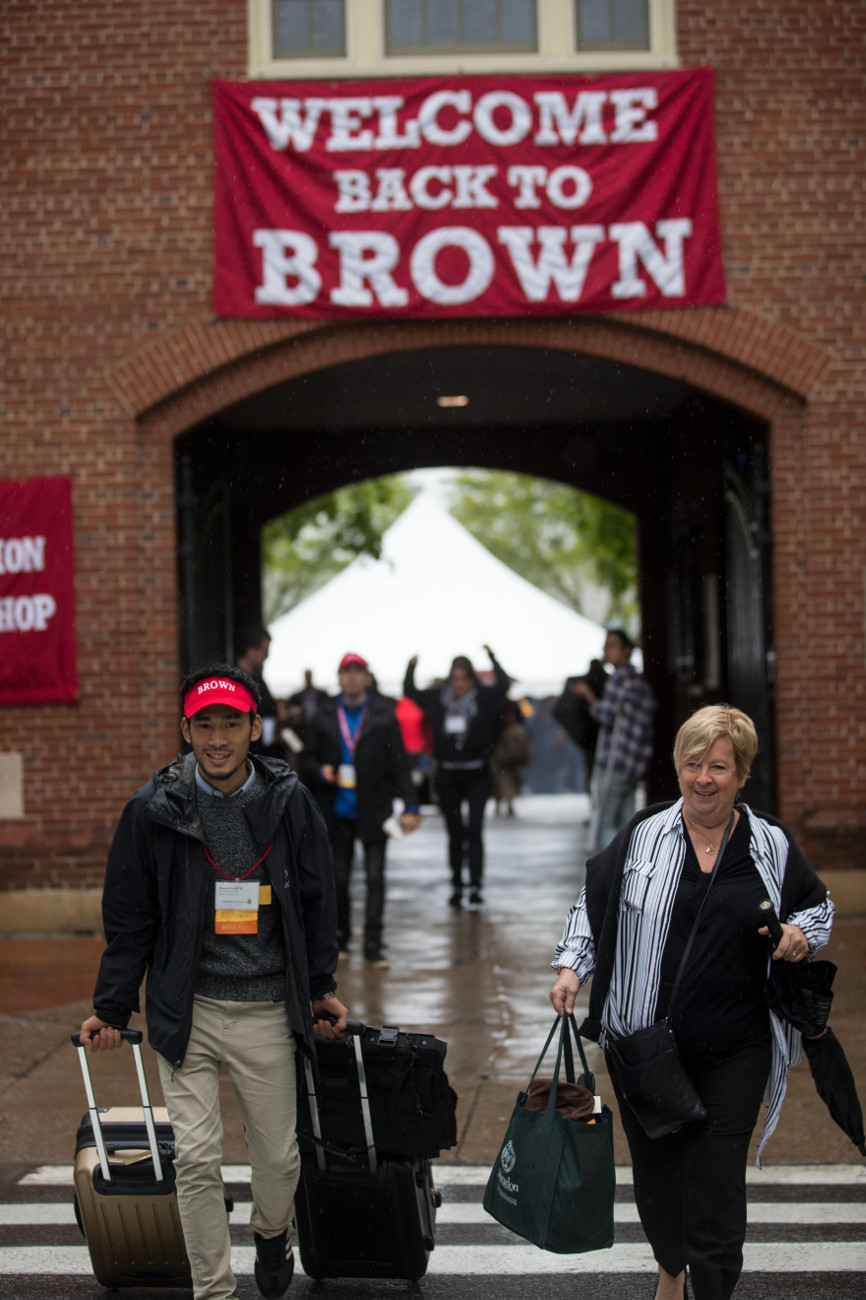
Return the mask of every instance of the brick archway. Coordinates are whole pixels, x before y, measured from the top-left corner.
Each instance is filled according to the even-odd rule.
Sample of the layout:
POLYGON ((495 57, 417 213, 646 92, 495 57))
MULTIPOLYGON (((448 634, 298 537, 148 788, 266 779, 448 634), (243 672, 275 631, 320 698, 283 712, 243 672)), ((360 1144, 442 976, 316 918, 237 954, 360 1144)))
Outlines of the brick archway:
MULTIPOLYGON (((591 355, 674 378, 762 420, 770 426, 776 515, 774 526, 774 604, 777 625, 792 631, 777 648, 776 714, 778 734, 785 739, 779 759, 779 814, 794 819, 788 800, 814 779, 812 737, 818 722, 802 681, 814 680, 821 668, 811 634, 812 577, 802 573, 799 530, 809 515, 808 455, 810 411, 820 400, 828 354, 788 328, 743 308, 719 307, 555 319, 407 322, 222 321, 192 325, 129 355, 106 376, 116 396, 140 432, 140 468, 150 496, 159 505, 158 543, 164 554, 176 554, 174 440, 235 403, 294 378, 356 360, 415 350, 478 345, 550 349, 591 355)), ((163 611, 160 625, 166 665, 174 666, 177 631, 177 591, 175 569, 168 564, 150 576, 150 609, 163 611)))
POLYGON ((477 344, 540 347, 591 354, 676 378, 770 420, 788 399, 806 401, 829 360, 827 354, 785 327, 742 308, 721 307, 554 319, 416 322, 360 322, 226 321, 191 326, 128 356, 107 377, 129 415, 145 423, 149 433, 171 438, 229 405, 277 383, 345 361, 411 349, 477 344))

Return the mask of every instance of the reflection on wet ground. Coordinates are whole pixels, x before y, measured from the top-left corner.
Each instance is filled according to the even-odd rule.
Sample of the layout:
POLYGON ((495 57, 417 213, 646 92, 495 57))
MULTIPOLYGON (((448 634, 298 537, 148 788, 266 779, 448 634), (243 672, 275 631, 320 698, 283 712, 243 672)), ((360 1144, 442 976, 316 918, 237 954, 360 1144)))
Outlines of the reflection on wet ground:
POLYGON ((388 846, 385 946, 391 965, 385 972, 365 967, 361 952, 363 872, 358 862, 353 887, 355 937, 338 972, 340 992, 355 1017, 373 1025, 396 1024, 405 1029, 429 1031, 449 1041, 447 1068, 459 1095, 463 1157, 478 1144, 489 1146, 500 1128, 517 1092, 526 1082, 553 1017, 546 994, 553 980, 549 964, 567 912, 582 886, 588 804, 584 795, 518 798, 515 817, 488 815, 485 828, 486 857, 482 907, 454 909, 447 904, 451 889, 444 824, 438 812, 431 811, 416 834, 388 846))

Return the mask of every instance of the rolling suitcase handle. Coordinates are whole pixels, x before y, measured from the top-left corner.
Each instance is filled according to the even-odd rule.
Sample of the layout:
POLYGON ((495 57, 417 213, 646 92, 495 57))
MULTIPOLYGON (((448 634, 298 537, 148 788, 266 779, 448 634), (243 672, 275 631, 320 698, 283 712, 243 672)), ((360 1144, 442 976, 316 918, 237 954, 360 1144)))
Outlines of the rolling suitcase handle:
MULTIPOLYGON (((361 1042, 365 1027, 361 1022, 349 1019, 346 1032, 352 1037, 358 1076, 362 1116, 363 1120, 369 1170, 375 1174, 378 1169, 364 1063, 361 1042)), ((316 1156, 319 1169, 324 1170, 326 1165, 313 1071, 310 1061, 305 1056, 304 1065, 313 1134, 316 1141, 316 1156)))
MULTIPOLYGON (((141 1053, 142 1031, 123 1028, 120 1032, 123 1040, 131 1044, 138 1078, 145 1124, 154 1171, 155 1182, 163 1182, 164 1176, 158 1146, 153 1116, 141 1053)), ((95 1099, 87 1056, 87 1048, 80 1042, 80 1031, 71 1034, 71 1039, 78 1052, 91 1123, 103 1178, 108 1184, 113 1181, 108 1160, 108 1156, 95 1099)))

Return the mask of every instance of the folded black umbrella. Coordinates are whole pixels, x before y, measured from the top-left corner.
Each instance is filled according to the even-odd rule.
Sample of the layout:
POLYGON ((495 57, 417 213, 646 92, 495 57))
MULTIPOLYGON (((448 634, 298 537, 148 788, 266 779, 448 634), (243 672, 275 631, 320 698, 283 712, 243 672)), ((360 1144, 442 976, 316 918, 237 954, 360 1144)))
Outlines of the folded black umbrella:
POLYGON ((859 1149, 862 1155, 866 1158, 866 1138, 862 1109, 858 1098, 852 1073, 843 1049, 831 1028, 827 1027, 818 1037, 803 1036, 803 1046, 818 1093, 827 1106, 833 1119, 859 1149))
POLYGON ((808 962, 773 962, 765 990, 765 996, 768 1006, 807 1037, 816 1037, 826 1028, 832 1001, 832 984, 838 968, 831 962, 823 960, 808 962))
MULTIPOLYGON (((832 985, 837 969, 831 961, 798 962, 772 961, 765 992, 767 1004, 777 1014, 800 1031, 804 1050, 818 1093, 827 1106, 833 1119, 866 1157, 866 1148, 863 1115, 850 1066, 841 1045, 827 1022, 832 1002, 832 985)), ((768 926, 771 946, 775 947, 782 935, 780 923, 771 904, 765 901, 761 908, 761 923, 768 926)))

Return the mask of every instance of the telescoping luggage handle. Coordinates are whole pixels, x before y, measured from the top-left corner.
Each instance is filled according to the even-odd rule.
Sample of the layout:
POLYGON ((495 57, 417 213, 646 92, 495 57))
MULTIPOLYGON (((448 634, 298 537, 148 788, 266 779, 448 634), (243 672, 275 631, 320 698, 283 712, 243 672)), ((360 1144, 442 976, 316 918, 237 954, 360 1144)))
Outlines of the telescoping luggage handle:
MULTIPOLYGON (((366 1028, 363 1023, 350 1019, 347 1024, 346 1032, 351 1036, 352 1040, 358 1076, 361 1106, 367 1150, 368 1166, 371 1173, 376 1173, 378 1168, 364 1062, 362 1051, 362 1038, 366 1028)), ((313 1070, 310 1062, 305 1056, 304 1065, 313 1134, 316 1141, 316 1157, 318 1167, 323 1170, 327 1167, 320 1123, 313 1070)))
MULTIPOLYGON (((131 1044, 138 1078, 145 1124, 156 1183, 164 1180, 164 1174, 159 1153, 153 1114, 143 1065, 141 1049, 143 1034, 141 1030, 123 1029, 119 1031, 123 1040, 131 1044)), ((103 1178, 109 1183, 113 1181, 99 1115, 95 1100, 87 1055, 87 1048, 80 1042, 80 1032, 76 1032, 70 1037, 78 1052, 93 1132, 103 1178)))

